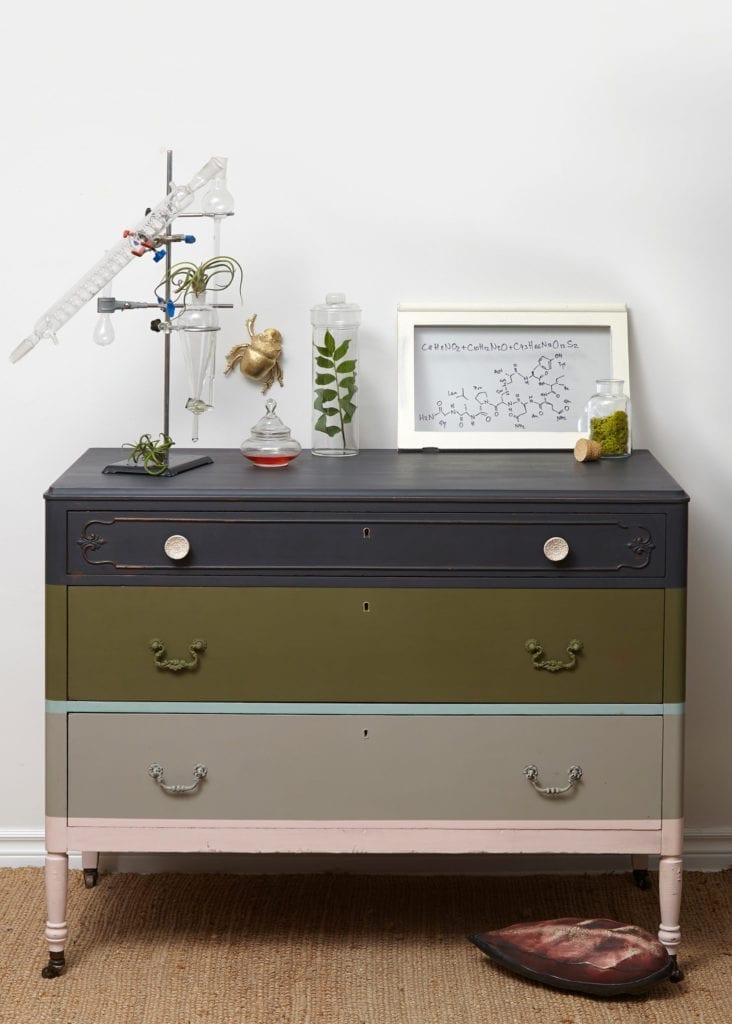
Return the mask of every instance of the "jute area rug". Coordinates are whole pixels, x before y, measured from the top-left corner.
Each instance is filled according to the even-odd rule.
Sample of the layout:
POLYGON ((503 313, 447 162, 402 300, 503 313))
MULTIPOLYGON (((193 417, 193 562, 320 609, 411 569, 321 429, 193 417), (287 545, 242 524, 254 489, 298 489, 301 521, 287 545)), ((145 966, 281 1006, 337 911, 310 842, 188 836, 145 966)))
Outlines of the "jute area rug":
POLYGON ((43 876, 38 868, 0 870, 0 1021, 15 1024, 307 1024, 602 1024, 669 1024, 729 1024, 732 1019, 732 872, 686 874, 682 921, 684 944, 680 960, 687 978, 677 986, 666 981, 644 995, 604 1000, 553 990, 511 975, 492 963, 466 941, 466 934, 519 922, 565 916, 606 916, 657 931, 657 887, 646 893, 634 888, 628 875, 516 877, 402 877, 331 875, 266 876, 117 874, 101 877, 97 889, 84 890, 80 872, 70 873, 68 972, 59 978, 44 981, 39 972, 45 961, 43 876))

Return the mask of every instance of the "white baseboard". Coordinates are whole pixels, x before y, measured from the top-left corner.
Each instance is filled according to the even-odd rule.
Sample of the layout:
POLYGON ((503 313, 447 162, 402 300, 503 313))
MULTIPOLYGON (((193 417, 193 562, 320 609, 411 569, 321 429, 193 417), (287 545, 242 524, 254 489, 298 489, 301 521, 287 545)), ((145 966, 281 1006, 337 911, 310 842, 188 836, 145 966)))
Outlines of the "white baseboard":
MULTIPOLYGON (((37 867, 43 866, 45 853, 45 837, 44 830, 14 829, 0 829, 0 868, 10 867, 11 868, 31 866, 37 867)), ((81 856, 72 854, 69 859, 71 867, 81 867, 81 856)))
MULTIPOLYGON (((465 875, 570 874, 627 871, 630 863, 628 856, 602 855, 357 855, 293 854, 266 855, 236 854, 104 854, 101 865, 103 871, 147 873, 170 871, 251 874, 282 874, 323 873, 433 875, 446 874, 465 875)), ((732 867, 732 830, 706 829, 687 829, 684 841, 684 866, 686 870, 715 871, 732 867)), ((43 830, 0 829, 0 867, 43 866, 45 850, 43 830)), ((70 867, 81 868, 81 854, 71 854, 70 867)), ((651 868, 656 865, 651 857, 651 868)))
POLYGON ((732 867, 732 829, 712 829, 700 828, 686 830, 684 834, 684 865, 689 870, 709 871, 722 870, 732 867))

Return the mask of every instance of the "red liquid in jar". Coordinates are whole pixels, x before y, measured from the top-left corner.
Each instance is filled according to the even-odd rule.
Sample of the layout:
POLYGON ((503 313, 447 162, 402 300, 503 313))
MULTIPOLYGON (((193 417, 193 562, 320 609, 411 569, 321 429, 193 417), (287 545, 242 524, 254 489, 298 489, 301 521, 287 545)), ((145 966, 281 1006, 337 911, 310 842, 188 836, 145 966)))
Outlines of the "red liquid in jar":
POLYGON ((265 467, 280 467, 285 466, 298 456, 294 454, 292 455, 269 456, 247 455, 243 456, 255 465, 265 467))

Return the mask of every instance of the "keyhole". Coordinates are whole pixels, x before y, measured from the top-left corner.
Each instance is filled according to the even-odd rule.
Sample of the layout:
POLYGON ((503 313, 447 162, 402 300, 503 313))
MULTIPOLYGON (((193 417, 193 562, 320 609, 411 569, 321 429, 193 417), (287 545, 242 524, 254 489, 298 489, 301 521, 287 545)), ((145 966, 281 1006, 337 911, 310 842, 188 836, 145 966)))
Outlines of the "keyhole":
POLYGON ((369 602, 364 602, 363 605, 363 610, 364 612, 368 612, 370 611, 370 607, 369 602))
POLYGON ((367 528, 363 528, 363 538, 367 540, 370 539, 370 528, 366 527, 367 528))
POLYGON ((363 738, 368 738, 369 732, 368 734, 368 729, 364 729, 366 730, 363 730, 363 738))

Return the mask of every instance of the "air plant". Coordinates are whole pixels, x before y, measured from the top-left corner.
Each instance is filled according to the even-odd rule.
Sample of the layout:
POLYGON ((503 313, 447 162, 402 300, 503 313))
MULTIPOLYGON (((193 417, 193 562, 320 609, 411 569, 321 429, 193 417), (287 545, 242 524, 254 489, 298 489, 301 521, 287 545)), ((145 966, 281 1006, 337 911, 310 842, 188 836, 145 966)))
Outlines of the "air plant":
POLYGON ((137 443, 125 443, 123 447, 132 449, 128 460, 136 465, 142 462, 145 472, 151 475, 161 475, 168 468, 168 454, 170 449, 175 443, 171 438, 163 433, 160 434, 160 441, 154 441, 149 433, 142 435, 137 443))
POLYGON ((243 277, 243 269, 236 259, 226 256, 214 256, 200 264, 184 261, 173 265, 156 287, 155 294, 159 301, 164 301, 159 291, 169 282, 174 302, 185 304, 191 291, 196 298, 208 291, 225 291, 238 277, 240 298, 242 297, 243 277))

